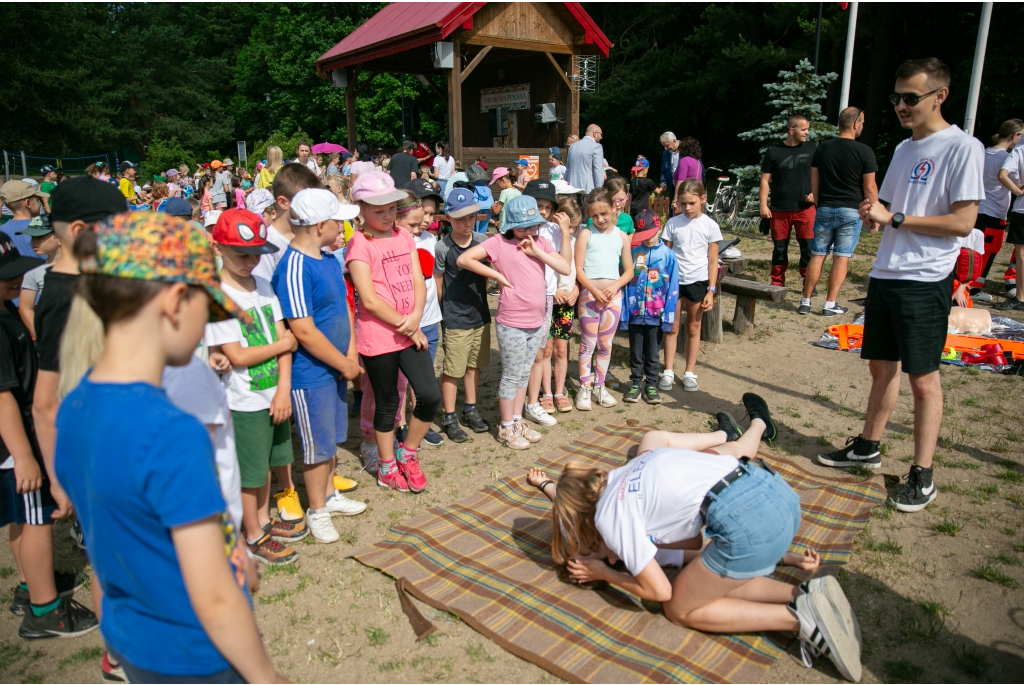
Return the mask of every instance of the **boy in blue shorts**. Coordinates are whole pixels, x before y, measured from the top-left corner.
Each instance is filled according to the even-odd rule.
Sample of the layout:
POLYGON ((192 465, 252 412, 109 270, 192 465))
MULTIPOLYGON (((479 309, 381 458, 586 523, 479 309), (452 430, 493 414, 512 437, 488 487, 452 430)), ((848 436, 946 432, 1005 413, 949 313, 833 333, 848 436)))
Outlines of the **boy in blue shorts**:
POLYGON ((356 515, 366 510, 365 503, 348 499, 334 486, 333 477, 337 444, 346 441, 348 427, 347 398, 347 381, 358 378, 361 371, 357 359, 352 313, 348 309, 344 277, 336 259, 324 250, 335 242, 342 229, 340 222, 353 219, 359 214, 356 205, 342 205, 330 191, 323 189, 305 189, 293 196, 289 212, 295 236, 276 268, 271 284, 280 301, 282 312, 299 344, 292 364, 292 397, 293 413, 302 445, 304 474, 309 504, 306 514, 306 524, 315 540, 322 543, 334 543, 340 538, 331 521, 331 514, 356 515))

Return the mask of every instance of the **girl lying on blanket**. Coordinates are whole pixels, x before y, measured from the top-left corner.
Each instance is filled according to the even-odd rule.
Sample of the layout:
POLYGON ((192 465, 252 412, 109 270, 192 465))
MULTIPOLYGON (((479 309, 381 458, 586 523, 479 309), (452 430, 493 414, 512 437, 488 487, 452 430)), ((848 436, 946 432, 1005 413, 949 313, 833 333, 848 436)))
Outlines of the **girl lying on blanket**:
POLYGON ((821 576, 796 586, 769 578, 778 561, 807 570, 818 568, 819 556, 810 549, 803 555, 788 552, 801 518, 799 497, 782 478, 759 460, 752 460, 763 437, 774 439, 777 432, 764 399, 749 392, 742 397, 751 425, 743 434, 730 414, 718 413, 719 430, 706 435, 650 431, 641 440, 636 458, 612 471, 579 462, 568 463, 556 485, 541 469, 531 469, 527 480, 553 501, 553 560, 567 566, 570 577, 578 583, 604 580, 643 599, 662 602, 666 617, 680 626, 712 633, 790 631, 799 633, 804 664, 810 668, 812 656, 827 655, 844 677, 857 682, 861 673, 859 628, 852 609, 835 577, 821 576), (686 566, 671 582, 661 566, 686 566), (606 561, 622 561, 628 572, 616 571, 606 561), (710 544, 704 546, 701 530, 705 525, 710 544))

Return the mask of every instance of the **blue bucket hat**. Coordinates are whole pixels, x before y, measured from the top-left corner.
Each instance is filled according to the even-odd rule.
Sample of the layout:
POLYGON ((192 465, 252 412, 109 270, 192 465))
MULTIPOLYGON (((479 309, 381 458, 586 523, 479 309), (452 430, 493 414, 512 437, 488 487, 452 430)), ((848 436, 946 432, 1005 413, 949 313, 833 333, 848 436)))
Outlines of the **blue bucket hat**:
POLYGON ((521 195, 512 199, 504 206, 505 220, 504 229, 507 231, 517 229, 523 229, 541 225, 548 221, 540 214, 535 197, 521 195))

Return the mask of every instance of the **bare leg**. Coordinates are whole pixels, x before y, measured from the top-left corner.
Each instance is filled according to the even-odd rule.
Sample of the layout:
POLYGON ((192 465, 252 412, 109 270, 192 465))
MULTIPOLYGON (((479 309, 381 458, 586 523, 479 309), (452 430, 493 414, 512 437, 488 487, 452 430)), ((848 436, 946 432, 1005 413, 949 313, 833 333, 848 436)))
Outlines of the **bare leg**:
POLYGON ((914 418, 915 454, 914 464, 923 468, 931 468, 943 417, 943 398, 940 375, 937 370, 929 373, 909 375, 910 383, 914 398, 914 418))
MULTIPOLYGON (((803 298, 810 299, 815 288, 820 278, 826 256, 818 255, 812 255, 807 267, 806 274, 804 279, 803 298)), ((833 264, 833 272, 835 267, 835 258, 833 264)))
POLYGON ((542 391, 544 395, 552 395, 552 381, 551 383, 552 369, 553 338, 549 338, 541 349, 543 354, 541 382, 542 391))
POLYGON ((831 302, 835 302, 847 274, 849 258, 833 256, 833 264, 828 278, 827 301, 831 302))
POLYGON ((525 402, 527 389, 525 388, 517 388, 514 400, 512 402, 512 416, 520 415, 521 416, 525 402))
POLYGON ((671 332, 664 335, 663 343, 664 349, 664 371, 672 371, 677 350, 678 340, 681 322, 680 320, 683 309, 683 300, 679 299, 677 305, 676 318, 671 332))
POLYGON ((413 416, 410 421, 404 445, 409 448, 414 450, 418 449, 423 438, 430 427, 431 423, 426 421, 421 420, 413 416))
POLYGON ((39 525, 23 525, 20 546, 21 562, 29 589, 30 603, 37 605, 49 604, 57 598, 54 577, 53 548, 53 523, 39 525))
POLYGON ((294 489, 294 483, 292 477, 291 465, 285 465, 283 466, 277 466, 273 467, 273 471, 276 478, 281 489, 294 489))
POLYGON ((19 577, 19 582, 26 583, 26 578, 20 555, 20 551, 21 535, 23 530, 24 524, 10 524, 8 528, 9 534, 10 547, 15 561, 19 577))
POLYGON ((727 437, 724 431, 717 431, 710 433, 677 433, 666 431, 650 431, 643 436, 638 447, 638 454, 655 449, 670 448, 687 449, 697 451, 716 448, 726 443, 727 437))
MULTIPOLYGON (((480 370, 477 368, 468 367, 463 380, 464 390, 464 399, 466 404, 476 404, 477 400, 477 392, 480 375, 480 370)), ((454 402, 453 404, 453 412, 454 410, 454 402)))
MULTIPOLYGON (((303 465, 306 487, 310 509, 315 510, 326 507, 326 496, 328 484, 332 484, 333 478, 333 459, 319 464, 303 465)), ((387 444, 391 460, 394 459, 392 446, 393 430, 389 435, 387 444)), ((381 461, 386 461, 383 448, 380 448, 381 461)), ((380 438, 382 434, 378 433, 378 445, 380 445, 380 438)))
POLYGON ((1016 299, 1019 301, 1024 301, 1024 245, 1014 245, 1013 254, 1016 267, 1016 299))
POLYGON ((710 449, 719 454, 732 456, 738 459, 742 457, 754 457, 759 449, 761 437, 766 427, 765 423, 759 417, 751 420, 750 425, 745 433, 736 442, 727 442, 719 446, 710 449))
POLYGON ((685 348, 686 372, 693 372, 695 368, 700 347, 700 340, 702 317, 700 310, 700 302, 691 302, 687 299, 685 304, 687 316, 686 328, 687 332, 685 348))
POLYGON ((334 495, 336 490, 334 486, 334 478, 336 466, 336 457, 332 457, 329 461, 329 470, 327 474, 326 482, 324 484, 324 490, 325 504, 326 502, 326 498, 334 495))
MULTIPOLYGON (((886 425, 897 403, 900 381, 897 362, 878 360, 870 360, 869 367, 872 377, 872 385, 869 395, 864 428, 862 434, 865 440, 880 441, 886 425)), ((940 405, 940 421, 941 419, 941 403, 940 405)), ((941 402, 941 387, 940 389, 940 404, 941 402)))
POLYGON ((269 473, 265 485, 256 490, 256 509, 258 513, 258 521, 261 528, 271 521, 269 505, 270 497, 270 478, 269 473))
POLYGON ((544 352, 543 347, 537 351, 530 371, 526 399, 526 404, 536 404, 539 400, 539 395, 542 381, 544 352))
POLYGON ((254 542, 262 536, 262 527, 259 520, 258 493, 260 488, 241 488, 241 497, 243 509, 243 519, 242 524, 247 542, 254 542))
POLYGON ((569 341, 556 338, 553 339, 554 369, 554 393, 564 395, 568 366, 569 341))
POLYGON ((457 384, 459 379, 442 374, 442 380, 441 387, 443 408, 444 412, 449 413, 455 412, 458 388, 457 384))

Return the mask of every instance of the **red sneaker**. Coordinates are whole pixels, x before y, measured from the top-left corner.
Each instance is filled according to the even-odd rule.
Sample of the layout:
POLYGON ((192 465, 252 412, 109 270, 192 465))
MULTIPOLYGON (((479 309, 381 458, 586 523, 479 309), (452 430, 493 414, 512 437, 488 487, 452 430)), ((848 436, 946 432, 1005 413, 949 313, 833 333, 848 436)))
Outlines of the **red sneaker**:
POLYGON ((407 481, 409 488, 412 492, 417 493, 424 491, 427 487, 427 480, 419 465, 417 452, 406 451, 404 444, 400 444, 397 457, 398 465, 400 471, 407 481))
POLYGON ((384 473, 383 468, 378 472, 377 479, 377 484, 382 487, 386 487, 399 492, 409 492, 409 487, 405 477, 401 473, 399 465, 388 473, 384 473))

